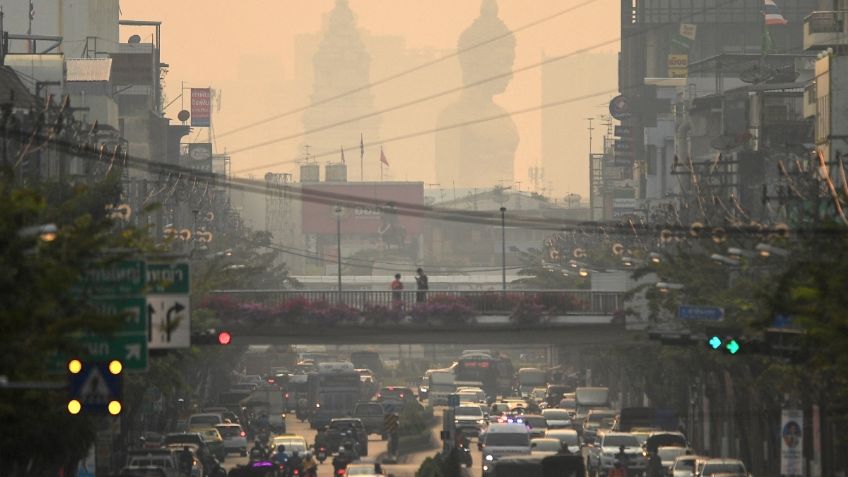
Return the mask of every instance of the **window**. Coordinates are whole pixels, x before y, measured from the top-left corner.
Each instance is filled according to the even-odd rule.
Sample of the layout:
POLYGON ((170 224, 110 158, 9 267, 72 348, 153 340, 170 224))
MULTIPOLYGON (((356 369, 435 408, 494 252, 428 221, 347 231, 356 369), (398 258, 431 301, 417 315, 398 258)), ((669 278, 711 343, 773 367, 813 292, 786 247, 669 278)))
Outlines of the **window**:
POLYGON ((529 446, 529 435, 524 433, 490 433, 486 435, 485 446, 524 447, 529 446))

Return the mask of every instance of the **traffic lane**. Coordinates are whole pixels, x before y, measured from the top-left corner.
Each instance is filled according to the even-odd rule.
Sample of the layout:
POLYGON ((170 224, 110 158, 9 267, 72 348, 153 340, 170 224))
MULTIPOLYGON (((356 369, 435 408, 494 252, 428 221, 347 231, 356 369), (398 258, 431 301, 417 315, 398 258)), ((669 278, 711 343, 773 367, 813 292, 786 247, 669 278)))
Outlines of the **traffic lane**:
MULTIPOLYGON (((308 421, 302 423, 296 419, 287 419, 286 424, 288 434, 293 434, 303 436, 310 448, 314 443, 317 430, 311 429, 308 421)), ((368 448, 369 452, 367 459, 375 459, 379 456, 387 451, 387 443, 381 440, 380 436, 374 435, 370 435, 368 448)), ((249 461, 249 457, 242 457, 234 453, 229 455, 224 464, 224 466, 228 471, 234 467, 247 465, 249 461)), ((332 475, 333 470, 332 465, 332 457, 329 457, 324 464, 319 464, 319 475, 332 475)), ((253 442, 248 442, 249 449, 253 447, 253 442)))

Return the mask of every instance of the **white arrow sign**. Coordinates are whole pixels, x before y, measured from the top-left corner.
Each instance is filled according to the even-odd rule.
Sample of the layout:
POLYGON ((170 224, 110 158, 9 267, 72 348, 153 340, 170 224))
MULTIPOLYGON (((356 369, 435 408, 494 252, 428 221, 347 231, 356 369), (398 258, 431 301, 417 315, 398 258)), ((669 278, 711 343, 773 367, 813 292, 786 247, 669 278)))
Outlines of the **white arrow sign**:
POLYGON ((186 348, 190 347, 190 307, 188 295, 148 295, 147 300, 148 322, 148 349, 163 349, 186 348))
POLYGON ((126 353, 126 361, 130 361, 134 359, 137 360, 141 359, 141 345, 137 344, 125 345, 126 353))

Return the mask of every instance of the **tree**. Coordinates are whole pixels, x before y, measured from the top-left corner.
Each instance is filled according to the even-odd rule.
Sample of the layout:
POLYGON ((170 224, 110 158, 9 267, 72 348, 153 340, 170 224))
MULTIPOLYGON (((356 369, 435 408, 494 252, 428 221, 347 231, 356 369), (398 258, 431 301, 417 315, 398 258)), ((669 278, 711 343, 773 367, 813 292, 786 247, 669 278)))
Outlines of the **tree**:
MULTIPOLYGON (((8 172, 0 180, 0 276, 0 295, 4 298, 0 311, 0 374, 12 381, 63 381, 64 375, 51 374, 51 363, 57 354, 69 355, 77 351, 73 335, 82 331, 108 333, 120 327, 121 316, 101 316, 74 289, 84 268, 137 255, 152 249, 145 232, 129 227, 118 229, 106 212, 106 206, 116 201, 120 182, 117 173, 90 185, 69 186, 55 183, 42 183, 27 187, 16 185, 8 172), (28 232, 46 224, 55 224, 58 234, 50 241, 28 232)), ((67 394, 63 391, 3 391, 0 395, 0 419, 5 429, 0 438, 0 456, 6 475, 55 475, 60 466, 69 469, 86 454, 94 438, 93 422, 82 416, 71 416, 66 412, 67 394)))

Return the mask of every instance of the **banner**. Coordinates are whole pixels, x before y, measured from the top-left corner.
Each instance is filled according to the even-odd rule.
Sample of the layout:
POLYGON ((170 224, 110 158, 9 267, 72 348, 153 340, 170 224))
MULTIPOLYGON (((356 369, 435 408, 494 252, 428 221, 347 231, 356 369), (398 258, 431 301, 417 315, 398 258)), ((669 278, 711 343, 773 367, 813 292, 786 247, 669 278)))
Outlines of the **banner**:
POLYGON ((803 458, 803 411, 799 410, 783 410, 781 417, 781 475, 785 477, 799 477, 803 476, 804 465, 803 458))
POLYGON ((211 118, 211 92, 210 88, 191 88, 191 127, 209 127, 211 118))

